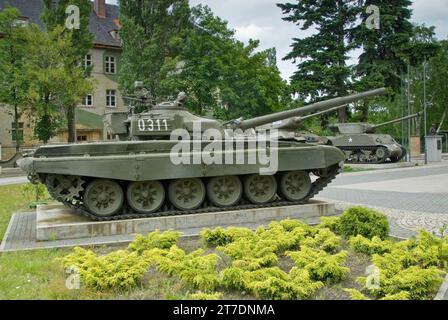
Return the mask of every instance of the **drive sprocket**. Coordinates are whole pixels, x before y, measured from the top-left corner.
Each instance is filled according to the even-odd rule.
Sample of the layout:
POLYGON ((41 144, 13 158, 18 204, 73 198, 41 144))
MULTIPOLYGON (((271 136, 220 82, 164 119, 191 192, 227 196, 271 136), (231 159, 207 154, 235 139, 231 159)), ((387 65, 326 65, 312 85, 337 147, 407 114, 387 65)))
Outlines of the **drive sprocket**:
POLYGON ((84 186, 85 182, 82 178, 78 176, 60 175, 48 175, 45 180, 45 183, 50 194, 54 199, 61 201, 72 201, 80 199, 81 194, 84 190, 84 186))

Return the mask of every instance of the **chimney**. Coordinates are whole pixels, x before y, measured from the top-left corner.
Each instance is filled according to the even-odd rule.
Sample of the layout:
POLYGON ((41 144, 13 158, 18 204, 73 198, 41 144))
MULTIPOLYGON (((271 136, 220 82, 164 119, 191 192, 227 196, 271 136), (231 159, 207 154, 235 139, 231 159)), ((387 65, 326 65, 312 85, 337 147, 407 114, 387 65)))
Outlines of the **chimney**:
POLYGON ((96 14, 99 18, 106 18, 106 7, 105 0, 94 0, 94 10, 96 14))

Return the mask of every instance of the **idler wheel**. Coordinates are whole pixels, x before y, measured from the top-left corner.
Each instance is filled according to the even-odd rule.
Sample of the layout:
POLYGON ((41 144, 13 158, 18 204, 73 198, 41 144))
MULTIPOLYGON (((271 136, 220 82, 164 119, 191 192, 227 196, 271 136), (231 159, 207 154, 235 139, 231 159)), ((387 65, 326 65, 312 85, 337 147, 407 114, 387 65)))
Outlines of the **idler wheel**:
POLYGON ((244 193, 246 197, 251 203, 258 204, 264 204, 269 202, 273 200, 276 194, 277 190, 277 184, 276 180, 274 176, 253 174, 247 177, 244 182, 244 193))
POLYGON ((312 186, 311 180, 309 174, 304 171, 292 171, 281 174, 280 181, 279 192, 282 198, 291 201, 300 201, 307 197, 311 190, 312 186))
POLYGON ((94 180, 89 183, 85 191, 84 196, 84 201, 85 205, 90 212, 98 216, 103 217, 108 217, 117 214, 122 207, 124 200, 124 195, 123 191, 121 187, 117 182, 109 180, 94 180))
POLYGON ((128 186, 127 193, 127 197, 128 203, 132 209, 139 213, 145 214, 154 212, 160 209, 164 202, 165 198, 165 191, 163 186, 161 182, 157 181, 142 181, 140 182, 133 182, 128 186))
POLYGON ((182 210, 193 210, 199 208, 203 202, 206 194, 204 185, 201 179, 192 178, 190 179, 181 179, 175 180, 171 182, 168 188, 168 196, 170 201, 177 209, 182 210))
POLYGON ((242 184, 240 180, 237 176, 221 176, 210 179, 207 185, 207 192, 209 200, 215 205, 219 207, 229 207, 234 205, 238 203, 242 196, 243 191, 242 184))

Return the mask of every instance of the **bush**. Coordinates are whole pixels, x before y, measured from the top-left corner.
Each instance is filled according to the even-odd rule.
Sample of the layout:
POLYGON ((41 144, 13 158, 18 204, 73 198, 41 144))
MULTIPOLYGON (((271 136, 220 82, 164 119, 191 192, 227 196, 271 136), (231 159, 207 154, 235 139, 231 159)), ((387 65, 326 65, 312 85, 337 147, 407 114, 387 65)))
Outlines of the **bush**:
POLYGON ((353 236, 361 235, 371 240, 375 235, 376 236, 383 240, 387 238, 389 234, 389 224, 386 216, 383 214, 375 210, 363 207, 351 207, 342 214, 340 221, 340 231, 343 236, 348 239, 353 236))
POLYGON ((222 293, 218 292, 210 293, 197 292, 199 293, 196 293, 189 295, 189 299, 192 300, 218 300, 222 298, 222 293))
POLYGON ((370 240, 366 238, 359 234, 358 236, 350 238, 348 242, 352 249, 356 252, 363 253, 368 255, 379 254, 389 253, 393 246, 390 240, 381 240, 379 237, 375 236, 370 240))
POLYGON ((340 221, 341 221, 340 217, 321 217, 320 219, 321 223, 316 226, 319 228, 327 228, 331 230, 332 232, 339 233, 340 231, 340 221))
POLYGON ((217 276, 217 263, 219 259, 219 256, 215 254, 204 255, 204 250, 200 249, 197 250, 188 254, 183 250, 174 245, 168 250, 153 249, 149 251, 145 251, 144 256, 154 264, 157 265, 157 270, 168 274, 169 275, 178 277, 186 284, 200 290, 209 291, 213 290, 218 286, 219 282, 217 276))
POLYGON ((323 250, 327 252, 335 252, 340 245, 340 238, 335 235, 330 229, 325 228, 320 230, 312 237, 308 237, 302 241, 302 245, 314 248, 323 250))
POLYGON ((129 245, 129 249, 137 252, 140 254, 147 250, 156 248, 165 249, 169 249, 178 242, 180 236, 180 232, 170 231, 165 232, 161 233, 158 229, 156 231, 149 233, 146 237, 142 235, 137 235, 135 240, 129 245))
POLYGON ((289 275, 277 267, 259 269, 254 271, 249 271, 231 267, 222 271, 222 283, 226 288, 240 290, 248 292, 261 299, 304 299, 314 294, 317 290, 323 286, 323 282, 313 282, 306 270, 293 268, 289 275))
POLYGON ((98 290, 113 289, 119 289, 126 290, 136 286, 148 269, 150 262, 137 254, 136 252, 129 252, 125 250, 119 250, 103 256, 97 256, 93 251, 76 247, 73 252, 61 259, 63 267, 73 269, 79 274, 82 283, 87 286, 98 290))
POLYGON ((218 227, 213 230, 205 229, 200 233, 202 238, 208 245, 213 246, 224 246, 240 239, 246 239, 255 237, 255 233, 251 230, 247 228, 230 227, 225 229, 218 227))
POLYGON ((343 251, 333 255, 331 255, 322 250, 312 248, 303 246, 300 251, 294 252, 288 252, 286 253, 296 264, 298 268, 303 268, 309 272, 311 279, 324 282, 328 284, 340 282, 347 275, 350 270, 349 268, 343 266, 346 260, 347 252, 343 251))

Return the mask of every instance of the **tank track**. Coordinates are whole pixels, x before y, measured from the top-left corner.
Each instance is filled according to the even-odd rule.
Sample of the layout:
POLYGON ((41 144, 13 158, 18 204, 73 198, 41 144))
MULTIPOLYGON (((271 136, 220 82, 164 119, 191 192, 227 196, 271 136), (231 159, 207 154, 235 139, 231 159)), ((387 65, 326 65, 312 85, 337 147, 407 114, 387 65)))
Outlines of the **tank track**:
POLYGON ((342 171, 338 164, 330 168, 326 177, 320 177, 313 182, 311 192, 302 200, 297 202, 281 200, 277 200, 269 203, 260 205, 252 204, 242 204, 235 206, 222 208, 213 206, 200 208, 193 210, 186 210, 182 211, 178 210, 168 210, 147 214, 142 214, 134 212, 128 207, 124 208, 127 213, 108 217, 101 217, 94 215, 88 211, 83 205, 75 204, 67 200, 58 200, 71 209, 77 214, 87 217, 92 220, 101 222, 108 221, 112 221, 136 219, 156 217, 197 214, 206 213, 228 211, 254 209, 261 208, 287 206, 306 204, 311 199, 330 183, 342 171))
MULTIPOLYGON (((382 147, 384 148, 386 152, 386 156, 380 160, 376 161, 351 161, 347 159, 345 162, 347 164, 381 164, 386 162, 389 157, 389 152, 386 147, 382 147)), ((347 151, 351 151, 353 152, 366 150, 368 151, 372 151, 372 152, 379 148, 379 146, 372 147, 370 146, 367 146, 363 147, 339 147, 343 152, 347 151)))

